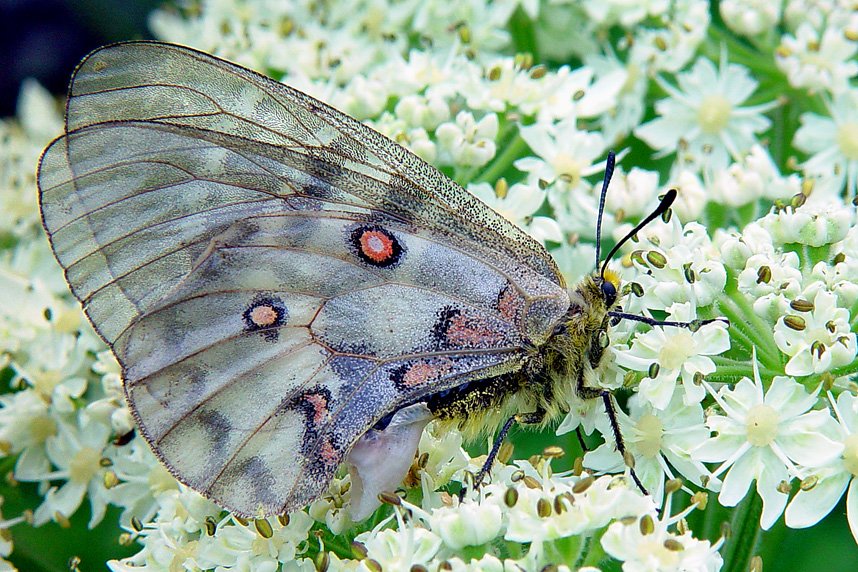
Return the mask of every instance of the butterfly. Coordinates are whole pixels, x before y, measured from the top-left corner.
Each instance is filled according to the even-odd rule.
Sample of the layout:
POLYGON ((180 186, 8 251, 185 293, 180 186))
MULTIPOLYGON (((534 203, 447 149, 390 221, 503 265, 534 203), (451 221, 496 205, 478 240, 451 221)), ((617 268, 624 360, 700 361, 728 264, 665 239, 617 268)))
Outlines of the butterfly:
MULTIPOLYGON (((156 41, 108 45, 89 54, 76 68, 69 89, 64 133, 43 152, 38 173, 42 221, 71 288, 92 324, 121 364, 127 401, 143 437, 174 477, 233 512, 248 517, 287 513, 322 496, 341 464, 352 471, 352 516, 357 521, 373 512, 379 492, 397 487, 411 463, 424 425, 434 418, 475 431, 503 424, 501 440, 514 422, 545 423, 557 418, 572 395, 611 399, 594 386, 605 365, 610 321, 619 317, 620 278, 604 266, 571 289, 544 247, 417 156, 361 123, 303 93, 237 65, 189 48, 156 41)), ((673 198, 666 198, 649 220, 666 210, 673 198)))

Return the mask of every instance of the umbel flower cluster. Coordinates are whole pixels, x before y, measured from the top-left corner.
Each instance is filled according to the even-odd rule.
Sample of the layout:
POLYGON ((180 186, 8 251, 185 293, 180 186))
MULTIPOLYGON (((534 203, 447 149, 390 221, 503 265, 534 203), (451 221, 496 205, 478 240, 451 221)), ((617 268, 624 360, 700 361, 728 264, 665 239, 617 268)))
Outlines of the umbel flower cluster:
MULTIPOLYGON (((115 540, 118 557, 107 564, 114 572, 202 570, 690 570, 748 569, 765 550, 769 528, 812 528, 829 513, 858 540, 858 357, 858 231, 854 204, 858 189, 858 14, 847 0, 680 0, 672 1, 584 0, 573 3, 474 0, 385 2, 381 0, 268 2, 212 0, 151 14, 151 29, 158 38, 199 48, 260 71, 330 103, 413 150, 547 246, 571 284, 593 269, 599 181, 608 149, 619 151, 619 166, 607 197, 604 233, 616 241, 648 213, 668 187, 680 193, 671 214, 639 231, 613 263, 625 282, 624 312, 679 321, 726 317, 699 328, 652 327, 625 319, 611 329, 612 369, 602 384, 624 398, 619 424, 648 497, 632 484, 599 402, 569 402, 570 414, 527 460, 505 447, 486 485, 459 500, 455 493, 482 464, 487 443, 465 451, 458 433, 440 434, 429 425, 403 488, 367 522, 354 524, 348 518, 349 476, 335 479, 328 494, 302 512, 253 521, 237 518, 175 482, 138 436, 127 441, 134 424, 124 402, 118 367, 71 297, 40 226, 33 172, 42 148, 62 130, 60 107, 35 83, 24 86, 17 116, 0 124, 0 455, 5 456, 0 570, 12 570, 31 530, 86 525, 115 540), (572 432, 588 435, 585 453, 572 432)), ((88 546, 72 546, 63 559, 86 560, 88 546)))

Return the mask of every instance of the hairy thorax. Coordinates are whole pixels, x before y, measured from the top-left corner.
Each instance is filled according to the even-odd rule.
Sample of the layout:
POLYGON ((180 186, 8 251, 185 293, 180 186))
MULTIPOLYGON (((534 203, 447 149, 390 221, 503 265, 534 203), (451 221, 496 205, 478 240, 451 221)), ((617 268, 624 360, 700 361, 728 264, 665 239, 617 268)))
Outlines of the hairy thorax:
POLYGON ((603 283, 610 281, 615 293, 619 288, 619 279, 614 273, 607 273, 604 279, 597 274, 587 276, 570 293, 570 306, 565 316, 556 326, 554 332, 542 346, 535 347, 533 353, 520 370, 492 378, 471 382, 429 397, 427 404, 443 425, 460 429, 469 440, 486 436, 512 415, 542 412, 541 427, 559 419, 576 400, 593 398, 599 394, 596 383, 607 364, 608 329, 610 320, 608 312, 617 305, 617 298, 607 300, 603 283))

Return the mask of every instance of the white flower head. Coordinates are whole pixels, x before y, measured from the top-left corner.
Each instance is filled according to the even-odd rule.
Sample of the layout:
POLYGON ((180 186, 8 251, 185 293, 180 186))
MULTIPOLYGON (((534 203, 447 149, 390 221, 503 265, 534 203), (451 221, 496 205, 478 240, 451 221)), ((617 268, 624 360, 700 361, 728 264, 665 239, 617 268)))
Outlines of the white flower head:
POLYGON ((807 176, 819 178, 824 184, 818 184, 814 191, 824 195, 840 195, 845 188, 847 196, 852 197, 858 193, 858 88, 849 88, 828 104, 829 117, 810 112, 801 115, 801 127, 797 130, 793 142, 795 147, 811 155, 802 165, 807 176))
POLYGON ((770 122, 762 113, 774 107, 777 103, 741 107, 758 86, 746 68, 723 60, 719 69, 709 59, 699 58, 689 72, 677 74, 678 88, 661 79, 657 81, 670 97, 656 102, 658 117, 635 130, 635 134, 662 155, 679 153, 683 160, 712 172, 726 168, 731 158, 739 158, 757 142, 756 134, 768 128, 770 122))
MULTIPOLYGON (((646 307, 660 310, 676 302, 691 302, 696 306, 706 306, 712 303, 726 286, 727 274, 719 253, 714 247, 705 227, 695 221, 682 225, 675 217, 669 223, 654 222, 638 232, 638 241, 626 242, 626 248, 631 249, 631 259, 639 273, 633 280, 641 286, 645 295, 642 301, 646 307)), ((621 225, 614 230, 614 236, 623 236, 630 230, 629 225, 621 225)))
POLYGON ((721 16, 728 27, 738 33, 747 36, 756 36, 772 29, 779 21, 781 17, 781 4, 766 0, 725 0, 719 3, 719 9, 721 16))
POLYGON ((744 268, 740 273, 738 279, 738 287, 753 303, 753 307, 756 314, 774 321, 786 312, 789 306, 789 301, 799 295, 802 289, 803 278, 799 266, 798 256, 793 252, 777 253, 773 251, 753 255, 748 258, 744 268))
MULTIPOLYGON (((706 482, 710 488, 717 486, 716 482, 710 479, 708 469, 692 455, 692 450, 711 435, 704 423, 703 409, 699 403, 685 404, 682 392, 677 391, 666 408, 658 411, 638 395, 633 396, 629 403, 629 415, 618 411, 618 419, 626 447, 635 457, 635 472, 658 507, 663 505, 665 490, 665 481, 677 477, 676 472, 699 486, 706 482)), ((595 471, 609 473, 627 470, 624 460, 617 450, 614 440, 609 438, 605 443, 584 455, 584 466, 595 471)), ((603 427, 604 435, 611 435, 610 427, 603 427)))
POLYGON ((774 327, 774 338, 780 350, 791 357, 784 370, 790 376, 802 376, 821 373, 852 362, 858 352, 855 333, 851 331, 849 311, 837 305, 837 298, 835 294, 820 287, 810 301, 812 310, 805 312, 797 312, 792 309, 790 314, 781 317, 774 327))
POLYGON ((771 235, 774 242, 781 244, 788 244, 792 243, 818 247, 843 240, 855 221, 855 213, 853 208, 846 208, 838 201, 809 202, 798 208, 788 207, 779 211, 771 213, 756 221, 771 235))
POLYGON ((494 157, 496 150, 495 140, 498 134, 498 119, 496 114, 492 113, 487 114, 478 120, 469 111, 460 111, 457 115, 454 122, 447 122, 440 124, 435 133, 438 141, 439 160, 444 164, 464 166, 482 166, 494 157))
POLYGON ((695 458, 705 462, 720 462, 721 466, 713 472, 714 478, 727 471, 718 500, 723 506, 734 507, 745 497, 752 482, 756 481, 756 490, 764 502, 760 525, 767 530, 774 524, 785 508, 788 498, 780 489, 782 483, 803 475, 796 463, 807 466, 817 466, 839 456, 844 447, 836 438, 836 424, 827 410, 812 409, 817 400, 815 395, 807 393, 803 387, 790 377, 778 376, 773 379, 768 390, 764 389, 754 353, 754 381, 744 377, 733 389, 726 386, 717 392, 706 384, 723 412, 707 417, 707 426, 717 434, 692 452, 695 458))
POLYGON ((62 479, 66 481, 59 487, 53 487, 48 491, 42 504, 35 510, 34 519, 35 524, 43 524, 51 520, 67 518, 77 511, 86 496, 91 506, 90 529, 99 523, 104 516, 107 505, 110 500, 110 493, 105 484, 103 458, 112 432, 109 423, 92 417, 85 411, 79 411, 75 424, 59 423, 57 434, 48 438, 46 442, 47 455, 56 470, 40 476, 42 481, 50 481, 62 479))
POLYGON ((604 167, 598 163, 605 155, 605 142, 600 134, 579 129, 574 117, 554 124, 538 123, 520 128, 521 136, 537 156, 523 158, 514 162, 516 168, 527 173, 530 179, 545 184, 556 184, 559 191, 577 188, 582 182, 582 178, 602 171, 604 167))
POLYGON ((670 530, 669 526, 676 518, 655 519, 648 515, 641 520, 628 519, 612 523, 602 538, 602 546, 609 555, 623 562, 623 570, 635 571, 683 572, 687 571, 714 572, 721 569, 723 560, 718 551, 722 543, 696 539, 688 532, 681 534, 670 530))
POLYGON ((799 26, 794 35, 787 34, 783 36, 781 45, 775 53, 777 66, 785 73, 790 84, 794 87, 807 89, 812 93, 823 89, 836 95, 850 89, 850 79, 858 74, 858 64, 855 60, 855 55, 858 50, 858 41, 848 39, 839 25, 828 26, 820 32, 809 22, 803 22, 799 26))
POLYGON ((782 177, 767 150, 758 144, 754 144, 746 155, 739 161, 733 163, 725 170, 714 173, 712 184, 708 188, 710 201, 721 203, 725 205, 736 207, 755 201, 762 197, 773 199, 786 199, 801 192, 801 182, 798 176, 782 177))
MULTIPOLYGON (((683 68, 694 56, 700 44, 705 38, 710 22, 709 3, 704 0, 684 0, 676 2, 665 2, 657 0, 652 4, 660 4, 668 9, 660 18, 664 25, 650 27, 643 25, 633 28, 634 36, 631 44, 629 60, 646 69, 648 73, 675 72, 683 68)), ((631 5, 638 6, 639 2, 625 3, 624 10, 628 10, 631 5)))
POLYGON ((785 512, 785 523, 792 528, 804 528, 814 525, 832 511, 845 492, 847 496, 846 506, 848 522, 853 536, 858 543, 858 479, 854 478, 858 475, 858 397, 845 390, 834 402, 833 396, 829 394, 828 399, 837 416, 840 438, 843 445, 843 453, 826 464, 810 467, 811 473, 807 480, 807 486, 802 486, 790 503, 785 512))
MULTIPOLYGON (((615 350, 617 364, 639 372, 652 372, 653 363, 658 365, 657 372, 654 377, 645 377, 639 387, 639 395, 656 409, 665 410, 673 397, 677 381, 681 380, 684 391, 686 405, 701 402, 706 392, 696 380, 696 376, 709 374, 715 371, 715 363, 707 356, 721 354, 730 348, 726 322, 718 321, 708 324, 694 331, 684 327, 659 326, 636 336, 628 350, 615 350)), ((675 303, 667 308, 669 321, 688 322, 697 318, 691 303, 675 303)))

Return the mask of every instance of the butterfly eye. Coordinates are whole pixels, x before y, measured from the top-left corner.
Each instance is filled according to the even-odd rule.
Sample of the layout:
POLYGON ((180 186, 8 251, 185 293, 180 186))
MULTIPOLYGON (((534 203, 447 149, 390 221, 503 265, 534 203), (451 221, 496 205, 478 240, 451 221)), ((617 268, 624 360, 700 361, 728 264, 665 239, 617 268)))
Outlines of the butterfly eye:
POLYGON ((603 281, 601 285, 601 289, 607 306, 609 307, 613 305, 613 304, 616 299, 617 291, 615 285, 611 282, 607 281, 603 281))

